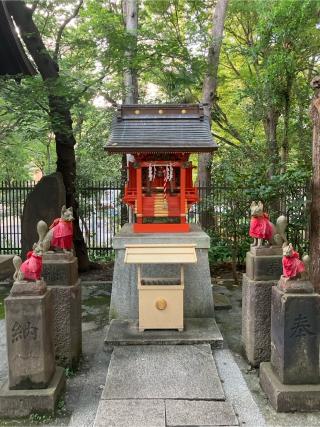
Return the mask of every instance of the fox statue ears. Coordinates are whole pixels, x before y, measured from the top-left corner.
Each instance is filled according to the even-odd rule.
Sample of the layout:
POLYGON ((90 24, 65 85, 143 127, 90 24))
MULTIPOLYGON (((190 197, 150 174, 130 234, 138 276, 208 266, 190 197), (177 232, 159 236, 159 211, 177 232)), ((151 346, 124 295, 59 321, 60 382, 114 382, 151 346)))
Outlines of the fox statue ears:
POLYGON ((258 201, 258 205, 255 201, 252 201, 251 206, 252 207, 258 206, 259 207, 262 209, 263 209, 263 203, 260 201, 258 201))
MULTIPOLYGON (((63 215, 67 210, 66 205, 63 205, 61 209, 61 215, 63 215)), ((71 211, 72 214, 73 212, 73 207, 71 207, 67 209, 71 211)))

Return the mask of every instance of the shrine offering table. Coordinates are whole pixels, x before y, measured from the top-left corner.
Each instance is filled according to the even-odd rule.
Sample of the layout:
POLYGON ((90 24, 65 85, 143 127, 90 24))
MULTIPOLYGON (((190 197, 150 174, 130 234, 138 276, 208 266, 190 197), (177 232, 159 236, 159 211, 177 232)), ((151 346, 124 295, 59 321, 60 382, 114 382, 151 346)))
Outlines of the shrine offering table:
MULTIPOLYGON (((210 239, 208 235, 204 233, 200 226, 195 224, 190 224, 190 232, 186 233, 172 233, 168 234, 160 233, 133 233, 132 224, 125 224, 121 230, 114 237, 113 242, 113 246, 115 250, 115 260, 111 299, 110 310, 110 319, 133 320, 138 319, 138 300, 137 277, 137 266, 134 264, 129 264, 125 263, 125 259, 126 247, 130 245, 195 245, 195 249, 197 262, 192 264, 186 264, 184 268, 184 318, 209 318, 214 316, 214 307, 208 258, 208 250, 210 246, 210 239)), ((152 278, 171 278, 177 276, 180 267, 176 264, 150 264, 143 266, 143 275, 152 278)))

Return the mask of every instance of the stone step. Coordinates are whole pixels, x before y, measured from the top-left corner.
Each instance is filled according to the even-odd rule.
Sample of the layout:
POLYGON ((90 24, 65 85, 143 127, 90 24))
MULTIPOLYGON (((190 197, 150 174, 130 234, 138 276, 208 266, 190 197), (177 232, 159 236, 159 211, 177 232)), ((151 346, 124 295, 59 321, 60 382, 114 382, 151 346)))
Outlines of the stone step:
POLYGON ((223 348, 223 338, 217 325, 214 318, 184 318, 184 330, 180 332, 176 330, 147 330, 139 332, 137 320, 123 320, 113 319, 107 332, 105 343, 108 346, 137 345, 142 345, 157 344, 161 345, 165 344, 169 345, 184 344, 194 345, 195 344, 209 344, 214 348, 223 348))
POLYGON ((125 346, 115 347, 111 359, 107 375, 105 388, 102 394, 102 400, 119 399, 186 399, 209 400, 224 400, 225 396, 220 381, 211 350, 210 345, 203 344, 190 346, 186 345, 177 345, 163 346, 159 345, 137 346, 125 346))
POLYGON ((232 406, 226 399, 209 344, 201 345, 170 345, 126 346, 115 347, 111 357, 105 385, 96 416, 94 427, 105 427, 109 426, 120 427, 132 427, 215 426, 239 426, 238 421, 232 406))
POLYGON ((141 400, 132 399, 130 400, 105 400, 100 402, 95 420, 94 427, 108 427, 112 426, 117 427, 163 427, 212 426, 238 426, 239 424, 236 416, 232 407, 228 402, 222 401, 166 400, 157 399, 141 400))

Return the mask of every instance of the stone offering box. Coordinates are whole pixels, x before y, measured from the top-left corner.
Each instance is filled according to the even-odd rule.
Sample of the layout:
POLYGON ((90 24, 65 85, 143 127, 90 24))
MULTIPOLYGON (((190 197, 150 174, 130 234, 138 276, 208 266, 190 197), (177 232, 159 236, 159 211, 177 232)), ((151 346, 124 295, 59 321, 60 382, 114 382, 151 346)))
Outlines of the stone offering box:
POLYGON ((128 264, 137 264, 137 282, 139 302, 139 332, 148 329, 174 329, 183 330, 184 320, 183 310, 184 292, 184 268, 183 264, 191 264, 197 262, 197 258, 194 244, 186 244, 174 245, 163 244, 145 245, 127 245, 124 262, 128 264), (172 264, 180 266, 180 277, 143 277, 142 272, 142 264, 172 264))

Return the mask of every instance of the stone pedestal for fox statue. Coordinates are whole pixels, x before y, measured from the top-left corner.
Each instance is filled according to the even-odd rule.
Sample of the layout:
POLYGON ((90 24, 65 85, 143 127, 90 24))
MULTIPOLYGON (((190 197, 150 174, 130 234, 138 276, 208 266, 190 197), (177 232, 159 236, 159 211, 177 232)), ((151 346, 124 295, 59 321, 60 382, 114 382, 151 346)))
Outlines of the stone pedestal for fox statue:
POLYGON ((320 410, 319 342, 319 313, 320 295, 314 292, 314 288, 308 277, 309 267, 309 256, 304 256, 300 261, 299 256, 290 243, 283 246, 283 274, 278 283, 272 290, 271 317, 271 361, 260 364, 260 385, 267 395, 272 405, 277 412, 311 411, 320 410))
POLYGON ((39 221, 37 228, 39 236, 39 242, 43 248, 43 277, 52 293, 54 317, 54 342, 55 346, 56 360, 59 365, 73 369, 77 367, 80 358, 82 347, 81 306, 81 292, 80 281, 78 275, 78 262, 72 251, 73 243, 73 213, 72 208, 67 208, 63 206, 61 212, 61 217, 54 220, 53 224, 49 227, 44 221, 39 221))
POLYGON ((270 360, 270 336, 271 314, 271 294, 272 286, 276 285, 282 273, 282 245, 286 244, 287 240, 285 231, 287 223, 286 217, 280 215, 275 225, 270 222, 268 214, 264 212, 262 202, 257 203, 253 202, 251 205, 251 220, 249 234, 254 240, 246 257, 246 272, 243 276, 242 301, 242 340, 246 356, 251 365, 257 367, 261 362, 270 360), (263 245, 264 241, 267 241, 267 245, 263 245))

